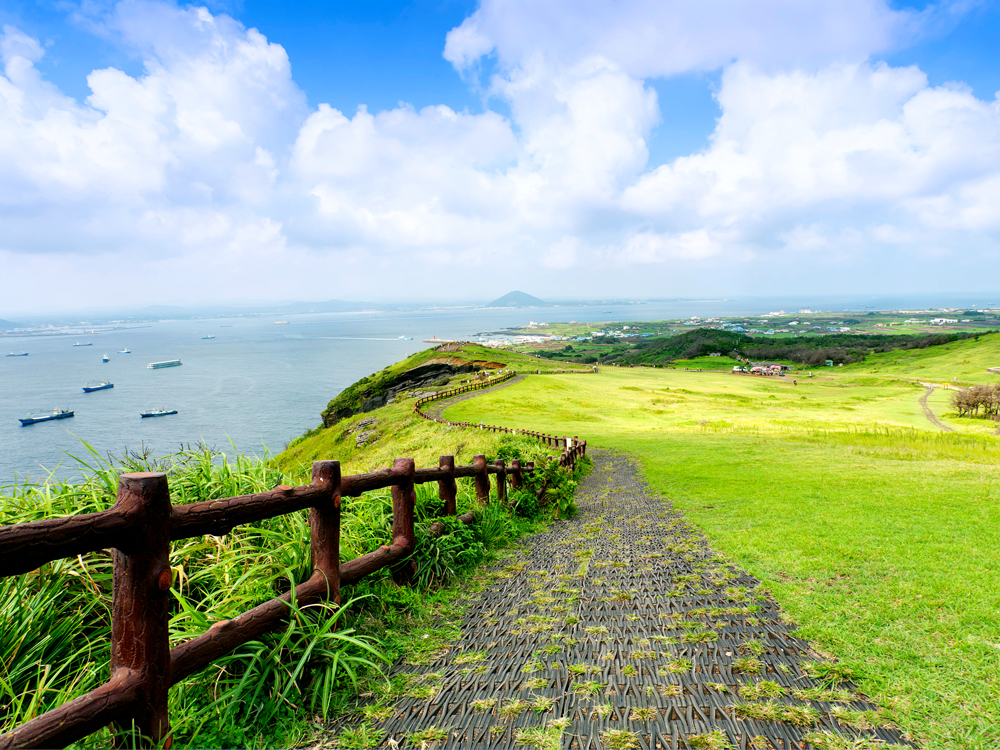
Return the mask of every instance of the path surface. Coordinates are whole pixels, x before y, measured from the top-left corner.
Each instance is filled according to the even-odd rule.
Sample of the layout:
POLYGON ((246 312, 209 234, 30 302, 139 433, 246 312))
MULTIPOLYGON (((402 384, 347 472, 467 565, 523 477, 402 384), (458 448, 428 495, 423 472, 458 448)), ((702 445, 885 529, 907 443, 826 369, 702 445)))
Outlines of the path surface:
POLYGON ((516 376, 504 382, 494 386, 464 393, 453 397, 432 402, 423 412, 433 419, 442 418, 443 411, 453 405, 471 398, 508 387, 524 379, 526 375, 516 375, 516 376))
MULTIPOLYGON (((929 406, 928 401, 929 396, 934 392, 935 385, 927 383, 920 383, 926 386, 926 390, 919 400, 926 418, 933 424, 938 427, 943 431, 948 432, 954 432, 953 428, 946 425, 941 422, 932 411, 929 406)), ((948 386, 942 386, 940 387, 948 388, 948 386)))
POLYGON ((807 733, 821 731, 900 742, 898 731, 883 729, 853 731, 837 724, 837 712, 876 711, 876 707, 851 693, 852 685, 842 684, 838 693, 824 692, 806 672, 822 663, 812 656, 807 643, 788 634, 791 628, 773 600, 755 590, 758 581, 714 555, 704 538, 686 525, 681 515, 643 483, 632 458, 592 450, 594 468, 577 489, 578 515, 532 537, 490 574, 490 583, 470 600, 460 640, 429 658, 398 662, 392 672, 405 675, 413 687, 382 726, 388 746, 484 748, 538 747, 747 748, 802 748, 807 733))

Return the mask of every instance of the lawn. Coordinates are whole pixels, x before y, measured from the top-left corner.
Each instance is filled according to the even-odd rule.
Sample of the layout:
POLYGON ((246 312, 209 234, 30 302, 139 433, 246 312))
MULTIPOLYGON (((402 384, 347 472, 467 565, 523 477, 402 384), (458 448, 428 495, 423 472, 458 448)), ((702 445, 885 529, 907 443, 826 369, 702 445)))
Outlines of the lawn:
MULTIPOLYGON (((802 635, 862 674, 862 690, 892 709, 899 724, 927 748, 994 748, 1000 746, 1000 441, 989 423, 964 424, 960 433, 943 433, 929 423, 918 402, 925 389, 883 372, 903 369, 902 353, 925 363, 929 372, 968 371, 992 358, 996 339, 951 345, 950 351, 897 353, 895 359, 817 372, 816 378, 763 378, 683 371, 604 368, 599 376, 531 377, 501 393, 490 393, 447 409, 446 418, 527 427, 587 438, 591 445, 624 449, 640 457, 649 481, 706 532, 718 551, 757 575, 800 625, 802 635)), ((929 405, 948 425, 960 420, 947 416, 948 394, 936 391, 929 405)))

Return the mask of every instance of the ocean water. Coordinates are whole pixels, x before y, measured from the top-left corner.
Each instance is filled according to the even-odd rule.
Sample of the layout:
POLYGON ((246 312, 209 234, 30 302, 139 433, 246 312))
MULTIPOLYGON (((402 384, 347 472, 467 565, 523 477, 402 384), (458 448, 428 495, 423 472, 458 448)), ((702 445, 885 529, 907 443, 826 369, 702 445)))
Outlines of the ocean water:
POLYGON ((356 380, 430 346, 424 338, 469 339, 482 332, 526 324, 531 320, 637 320, 653 312, 645 305, 515 310, 458 308, 394 312, 301 315, 288 316, 289 325, 274 325, 275 317, 162 321, 147 326, 94 334, 0 338, 1 352, 28 351, 28 357, 0 357, 0 484, 53 472, 63 477, 76 475, 80 465, 70 456, 87 457, 83 440, 103 455, 148 447, 159 456, 200 441, 225 450, 258 455, 280 452, 290 440, 320 423, 320 414, 331 398, 356 380), (55 408, 75 410, 74 418, 22 426, 17 420, 29 412, 50 411, 55 408), (113 381, 115 388, 84 394, 82 385, 103 379, 113 381), (157 408, 177 409, 178 415, 142 419, 139 412, 157 408), (184 363, 178 367, 150 370, 147 363, 178 358, 184 363), (90 347, 73 347, 75 341, 92 341, 90 347), (100 360, 105 352, 111 358, 107 364, 100 360), (117 353, 128 346, 130 354, 117 353))
MULTIPOLYGON (((810 300, 705 300, 620 305, 521 309, 452 308, 394 312, 299 315, 288 316, 289 325, 277 325, 268 317, 165 321, 123 330, 94 334, 0 338, 0 351, 29 351, 28 357, 0 357, 0 484, 53 472, 59 476, 73 476, 80 467, 70 456, 85 457, 84 440, 103 455, 146 446, 159 456, 200 441, 223 449, 259 455, 280 452, 289 441, 321 422, 320 413, 332 397, 355 381, 428 346, 423 339, 474 339, 481 333, 524 325, 529 322, 658 320, 693 316, 748 315, 809 305, 810 300), (55 408, 75 410, 75 418, 24 426, 17 421, 28 413, 55 408), (82 385, 105 378, 114 383, 113 389, 86 394, 82 385), (177 409, 178 415, 142 419, 139 412, 157 408, 177 409), (148 362, 181 358, 181 367, 148 370, 148 362), (73 347, 76 340, 93 342, 90 347, 73 347), (106 352, 111 362, 100 361, 106 352), (117 353, 128 346, 130 354, 117 353)), ((893 304, 916 304, 917 300, 893 300, 893 304)))

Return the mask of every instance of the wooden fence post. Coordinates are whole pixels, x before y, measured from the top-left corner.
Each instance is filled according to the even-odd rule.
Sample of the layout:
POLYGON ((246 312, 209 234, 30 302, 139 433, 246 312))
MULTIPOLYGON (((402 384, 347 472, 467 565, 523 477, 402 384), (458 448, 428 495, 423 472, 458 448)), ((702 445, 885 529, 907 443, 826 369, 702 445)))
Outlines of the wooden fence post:
POLYGON ((455 458, 451 455, 439 457, 439 467, 447 470, 449 475, 447 478, 438 480, 438 485, 439 497, 444 504, 444 514, 448 516, 453 516, 457 515, 457 487, 454 475, 455 463, 455 458))
POLYGON ((487 472, 487 465, 485 455, 479 454, 474 456, 472 465, 476 472, 474 479, 475 487, 476 500, 485 506, 489 503, 489 480, 487 472))
POLYGON ((511 487, 516 490, 521 489, 523 482, 523 474, 520 459, 513 459, 512 462, 511 487))
MULTIPOLYGON (((112 509, 131 515, 137 520, 126 544, 113 550, 113 587, 110 664, 112 680, 123 670, 141 675, 141 685, 130 713, 136 731, 168 749, 171 743, 168 709, 168 690, 170 683, 170 664, 168 604, 172 575, 169 565, 171 507, 166 473, 145 472, 120 475, 116 502, 112 509)), ((127 713, 119 723, 118 743, 129 743, 127 713)))
MULTIPOLYGON (((393 504, 393 524, 392 533, 393 545, 402 547, 406 555, 412 553, 415 547, 414 518, 416 496, 414 483, 415 463, 414 458, 396 458, 393 464, 393 472, 404 476, 399 484, 391 486, 391 493, 393 504)), ((398 585, 410 582, 416 570, 416 563, 410 559, 392 572, 393 579, 398 585)))
POLYGON ((507 497, 506 465, 503 459, 495 459, 494 464, 499 470, 496 475, 496 483, 498 502, 501 506, 506 505, 507 497))
POLYGON ((393 518, 392 537, 394 545, 403 546, 407 554, 412 552, 415 544, 414 525, 414 508, 416 499, 414 482, 415 462, 413 458, 396 458, 393 463, 393 472, 402 475, 400 483, 391 487, 391 493, 393 504, 393 518))
POLYGON ((340 590, 340 537, 341 503, 340 487, 341 473, 339 461, 328 460, 314 462, 312 472, 312 485, 328 487, 330 494, 322 504, 312 507, 309 512, 311 565, 313 570, 322 572, 326 576, 328 587, 328 597, 338 605, 341 603, 340 590))

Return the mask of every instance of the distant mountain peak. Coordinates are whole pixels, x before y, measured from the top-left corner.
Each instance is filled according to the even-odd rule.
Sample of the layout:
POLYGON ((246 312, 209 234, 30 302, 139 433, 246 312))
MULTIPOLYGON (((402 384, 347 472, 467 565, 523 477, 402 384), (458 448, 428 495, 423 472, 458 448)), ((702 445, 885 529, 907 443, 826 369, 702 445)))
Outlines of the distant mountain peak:
POLYGON ((544 301, 536 297, 520 291, 513 291, 487 304, 488 307, 537 307, 550 306, 550 303, 544 301))

